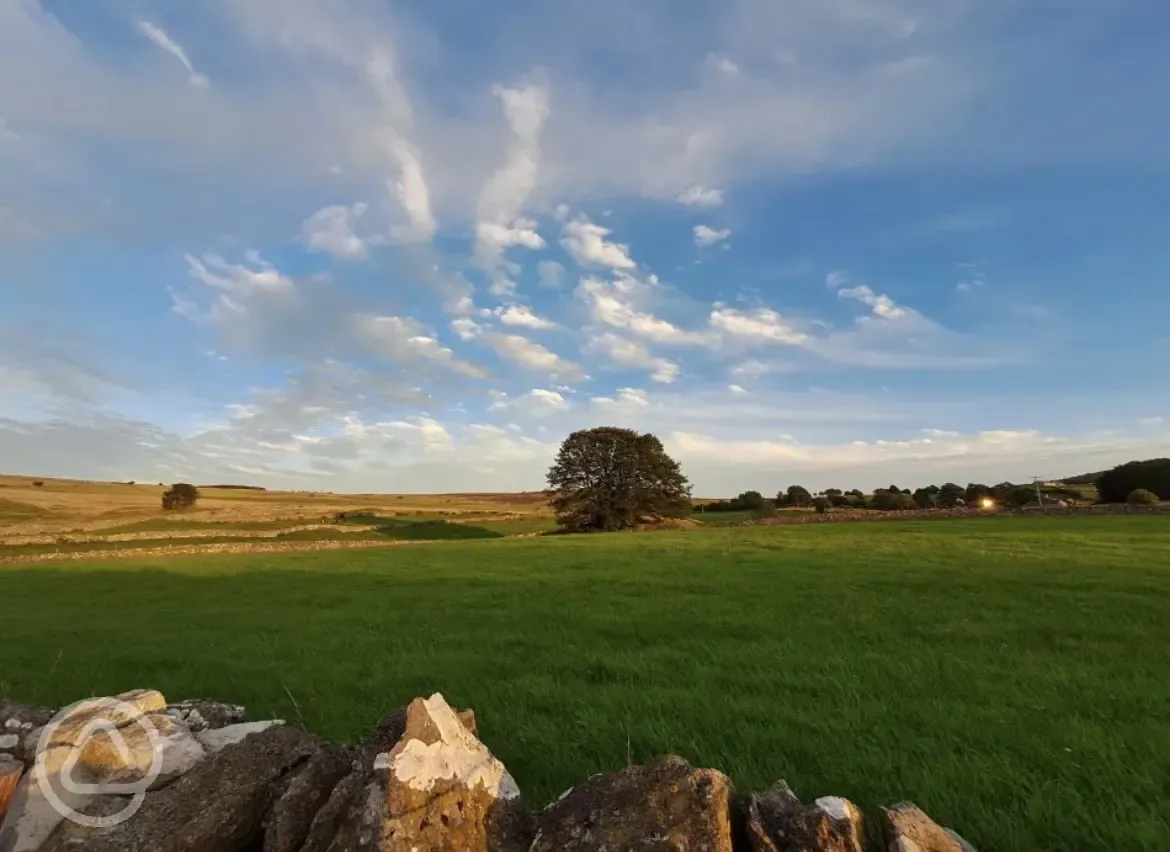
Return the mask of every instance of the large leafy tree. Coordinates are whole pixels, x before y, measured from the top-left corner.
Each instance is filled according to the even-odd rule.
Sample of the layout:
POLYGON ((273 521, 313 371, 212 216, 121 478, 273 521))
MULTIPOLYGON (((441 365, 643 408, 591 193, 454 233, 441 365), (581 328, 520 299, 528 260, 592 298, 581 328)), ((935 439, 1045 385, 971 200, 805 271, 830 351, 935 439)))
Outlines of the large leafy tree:
POLYGON ((785 493, 785 505, 796 507, 805 507, 811 505, 813 498, 812 494, 804 486, 794 485, 788 487, 785 493))
POLYGON ((690 486, 677 463, 667 455, 659 439, 653 435, 615 427, 599 427, 572 433, 564 442, 548 475, 548 484, 555 493, 552 503, 559 525, 571 532, 629 530, 644 517, 683 517, 691 511, 690 486))
POLYGON ((1160 458, 1126 463, 1102 474, 1097 481, 1099 500, 1104 503, 1118 503, 1125 502, 1131 492, 1137 489, 1149 490, 1163 500, 1170 500, 1170 458, 1160 458))

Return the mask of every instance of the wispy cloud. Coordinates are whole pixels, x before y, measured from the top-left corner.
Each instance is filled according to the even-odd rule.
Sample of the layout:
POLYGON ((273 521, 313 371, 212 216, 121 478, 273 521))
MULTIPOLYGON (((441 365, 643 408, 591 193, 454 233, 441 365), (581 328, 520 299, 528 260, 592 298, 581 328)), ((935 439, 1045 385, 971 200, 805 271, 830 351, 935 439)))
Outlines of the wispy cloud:
POLYGON ((684 205, 702 207, 716 207, 722 205, 724 200, 722 190, 697 185, 690 187, 679 194, 676 199, 684 205))
POLYGON ((197 72, 183 47, 175 41, 160 27, 148 21, 143 20, 137 23, 137 29, 143 36, 178 60, 188 72, 188 79, 191 85, 200 88, 206 88, 210 85, 207 77, 197 72))

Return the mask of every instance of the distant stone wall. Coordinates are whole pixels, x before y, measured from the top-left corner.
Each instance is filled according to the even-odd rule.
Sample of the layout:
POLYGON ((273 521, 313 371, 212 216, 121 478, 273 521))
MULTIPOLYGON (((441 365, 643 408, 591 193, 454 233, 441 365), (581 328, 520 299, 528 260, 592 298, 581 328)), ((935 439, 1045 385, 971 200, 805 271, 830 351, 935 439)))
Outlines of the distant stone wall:
POLYGON ((1064 507, 1032 507, 986 510, 970 507, 943 509, 936 508, 898 511, 888 511, 861 509, 831 509, 823 514, 812 512, 796 515, 782 515, 771 518, 735 522, 730 526, 781 525, 819 523, 942 519, 955 518, 987 518, 1025 516, 1053 517, 1101 515, 1135 515, 1170 514, 1170 502, 1147 506, 1136 506, 1125 504, 1107 504, 1064 507))
MULTIPOLYGON (((137 690, 111 698, 88 699, 62 711, 0 702, 0 852, 500 852, 863 852, 869 827, 861 810, 848 799, 828 796, 804 804, 782 780, 761 794, 740 795, 721 771, 695 768, 674 755, 587 779, 539 811, 525 805, 515 779, 479 739, 474 712, 454 710, 437 694, 389 713, 357 747, 335 746, 277 720, 244 722, 245 708, 203 699, 170 704, 155 690, 137 690)), ((975 852, 971 845, 907 802, 876 813, 888 852, 975 852)))

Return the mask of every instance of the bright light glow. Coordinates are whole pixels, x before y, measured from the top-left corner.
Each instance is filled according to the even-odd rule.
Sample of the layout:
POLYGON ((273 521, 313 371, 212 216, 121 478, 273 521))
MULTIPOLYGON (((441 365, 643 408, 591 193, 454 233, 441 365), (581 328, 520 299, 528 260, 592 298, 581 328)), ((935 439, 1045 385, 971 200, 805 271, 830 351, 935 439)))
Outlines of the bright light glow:
POLYGON ((985 497, 980 500, 980 504, 982 508, 987 510, 995 508, 995 500, 989 497, 985 497))

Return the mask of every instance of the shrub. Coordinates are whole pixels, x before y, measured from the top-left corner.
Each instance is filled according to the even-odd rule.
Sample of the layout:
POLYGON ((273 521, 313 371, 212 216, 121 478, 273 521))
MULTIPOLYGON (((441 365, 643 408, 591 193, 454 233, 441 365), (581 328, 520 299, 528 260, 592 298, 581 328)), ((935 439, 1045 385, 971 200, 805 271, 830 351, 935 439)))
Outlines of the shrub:
POLYGON ((897 511, 904 511, 915 510, 919 508, 911 495, 901 492, 892 496, 891 509, 897 511))
POLYGON ((1131 505, 1157 505, 1160 501, 1158 495, 1149 490, 1140 488, 1134 490, 1128 495, 1127 502, 1131 505))
POLYGON ((750 511, 750 516, 752 520, 763 520, 776 517, 778 515, 778 511, 776 507, 770 503, 765 502, 764 504, 750 511))
POLYGON ((187 483, 178 483, 162 494, 162 509, 171 510, 187 508, 194 506, 199 498, 199 490, 194 486, 187 483))
POLYGON ((34 487, 42 487, 44 486, 44 482, 42 481, 34 481, 33 484, 34 487))
POLYGON ((829 498, 821 496, 814 499, 813 504, 816 514, 825 514, 828 508, 830 502, 829 498))

